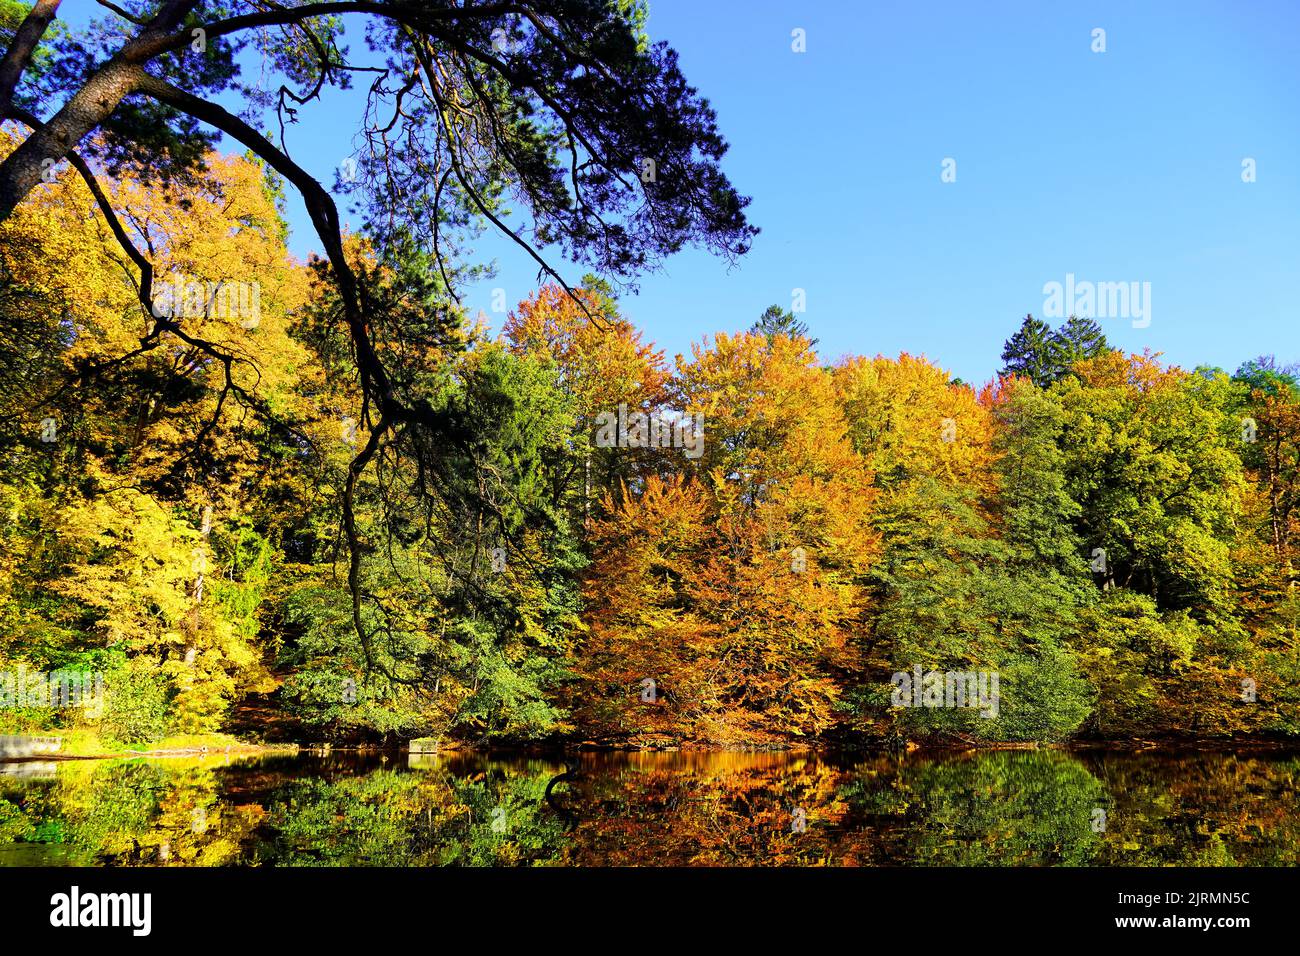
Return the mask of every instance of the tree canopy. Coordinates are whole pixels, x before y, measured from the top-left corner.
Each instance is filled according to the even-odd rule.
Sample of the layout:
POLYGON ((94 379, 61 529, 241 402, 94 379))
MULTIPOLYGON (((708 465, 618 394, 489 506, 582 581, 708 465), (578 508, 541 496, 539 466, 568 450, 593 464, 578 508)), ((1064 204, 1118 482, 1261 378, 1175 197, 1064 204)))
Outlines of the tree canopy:
MULTIPOLYGON (((240 145, 303 197, 325 256, 315 266, 325 286, 322 321, 341 330, 356 381, 348 417, 362 427, 343 498, 345 536, 351 553, 354 621, 374 665, 361 616, 361 540, 354 505, 360 480, 386 450, 415 459, 426 502, 433 508, 437 486, 454 482, 449 444, 465 454, 475 441, 466 422, 430 403, 425 388, 447 349, 461 344, 456 249, 466 227, 484 220, 527 249, 545 276, 574 292, 545 256, 549 249, 589 266, 605 279, 631 285, 639 273, 691 242, 730 258, 745 253, 755 231, 743 214, 746 203, 718 167, 726 148, 709 105, 684 79, 672 48, 646 38, 641 3, 586 0, 460 4, 422 0, 334 0, 282 3, 164 0, 100 3, 105 15, 84 33, 59 31, 40 44, 59 3, 35 5, 15 29, 0 71, 0 115, 26 128, 0 163, 0 222, 65 159, 81 174, 127 259, 146 329, 139 337, 141 350, 176 337, 228 369, 225 398, 261 415, 272 411, 256 392, 235 383, 233 369, 245 360, 192 333, 157 301, 161 266, 148 225, 126 214, 99 185, 104 176, 150 178, 188 188, 212 188, 207 159, 219 134, 240 145), (347 193, 364 217, 365 256, 352 255, 333 194, 292 159, 292 126, 328 88, 348 88, 358 76, 369 84, 356 135, 362 144, 347 193), (344 41, 348 26, 362 27, 367 53, 354 55, 344 41), (257 54, 268 67, 246 80, 241 62, 243 53, 257 54), (512 208, 524 221, 506 222, 512 208)), ((592 322, 600 319, 575 296, 592 322)))

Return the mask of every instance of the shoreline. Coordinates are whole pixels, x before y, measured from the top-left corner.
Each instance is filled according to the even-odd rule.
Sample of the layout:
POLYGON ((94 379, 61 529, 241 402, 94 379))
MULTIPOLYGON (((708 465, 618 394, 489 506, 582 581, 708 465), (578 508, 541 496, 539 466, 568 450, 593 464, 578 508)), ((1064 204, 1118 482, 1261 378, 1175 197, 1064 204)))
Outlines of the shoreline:
POLYGON ((978 753, 1018 751, 1054 751, 1083 754, 1157 754, 1174 756, 1195 753, 1300 753, 1300 739, 1290 740, 1249 738, 1173 738, 1161 740, 1088 740, 1059 743, 1016 742, 984 743, 907 741, 904 747, 822 745, 818 746, 724 745, 692 744, 644 747, 586 745, 562 747, 474 747, 453 744, 436 750, 414 751, 405 745, 336 745, 320 742, 259 744, 243 743, 212 746, 167 747, 88 753, 46 753, 17 757, 0 757, 0 764, 16 763, 143 759, 173 759, 216 756, 262 757, 290 756, 375 755, 459 756, 464 757, 581 759, 584 755, 699 754, 776 754, 793 756, 848 757, 971 755, 978 753))

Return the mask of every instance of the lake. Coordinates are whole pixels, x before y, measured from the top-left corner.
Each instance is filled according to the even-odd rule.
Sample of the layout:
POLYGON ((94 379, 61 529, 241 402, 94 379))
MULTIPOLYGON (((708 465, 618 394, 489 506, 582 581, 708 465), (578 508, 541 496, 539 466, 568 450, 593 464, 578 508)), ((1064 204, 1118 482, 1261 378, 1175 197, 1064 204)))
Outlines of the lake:
POLYGON ((1293 866, 1300 862, 1299 755, 1281 754, 1002 751, 964 754, 881 756, 733 752, 584 754, 565 764, 559 759, 352 755, 70 761, 0 765, 0 866, 48 865, 169 866, 725 865, 1090 866, 1206 865, 1293 866))

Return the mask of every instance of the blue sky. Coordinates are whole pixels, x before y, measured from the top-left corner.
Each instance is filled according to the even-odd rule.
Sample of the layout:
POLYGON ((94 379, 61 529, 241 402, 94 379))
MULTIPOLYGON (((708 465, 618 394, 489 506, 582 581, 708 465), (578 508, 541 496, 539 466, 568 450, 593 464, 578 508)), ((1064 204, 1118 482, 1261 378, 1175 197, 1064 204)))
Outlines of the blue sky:
MULTIPOLYGON (((748 257, 734 267, 699 250, 683 251, 623 302, 624 312, 672 357, 709 332, 745 329, 771 302, 790 307, 793 288, 806 289, 807 321, 827 361, 845 354, 924 354, 969 382, 985 381, 997 370, 1002 343, 1026 313, 1043 314, 1045 282, 1079 280, 1151 283, 1150 325, 1137 329, 1126 319, 1101 320, 1113 345, 1137 352, 1147 347, 1188 368, 1204 362, 1230 369, 1261 352, 1300 362, 1300 5, 1293 2, 947 3, 756 0, 650 0, 649 33, 678 49, 684 73, 717 108, 719 127, 732 146, 723 166, 742 193, 752 195, 751 220, 763 229, 748 257), (1257 181, 1242 182, 1242 161, 1255 159, 1257 181), (793 52, 791 31, 805 30, 807 52, 793 52), (956 182, 940 181, 946 158, 956 160, 956 182), (1106 52, 1092 52, 1094 28, 1105 29, 1106 52)), ((307 111, 289 137, 293 155, 327 184, 350 149, 360 96, 348 93, 307 111)), ((467 306, 490 313, 492 288, 504 288, 511 305, 536 287, 536 267, 508 241, 485 236, 475 243, 475 259, 496 261, 497 276, 468 289, 467 306)), ((290 200, 293 250, 302 256, 318 246, 300 203, 290 200)), ((359 23, 349 31, 355 52, 362 48, 359 23)))

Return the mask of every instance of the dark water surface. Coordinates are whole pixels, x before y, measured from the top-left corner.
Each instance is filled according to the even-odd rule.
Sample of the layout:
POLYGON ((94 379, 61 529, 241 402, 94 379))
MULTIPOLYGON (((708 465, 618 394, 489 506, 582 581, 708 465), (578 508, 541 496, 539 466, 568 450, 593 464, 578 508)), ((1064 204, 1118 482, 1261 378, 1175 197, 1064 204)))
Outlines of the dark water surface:
POLYGON ((1300 860, 1300 756, 1214 752, 1171 755, 1019 751, 961 755, 851 758, 782 754, 700 753, 584 755, 567 766, 554 760, 354 756, 88 761, 0 765, 0 866, 49 865, 400 865, 1296 865, 1300 860))

